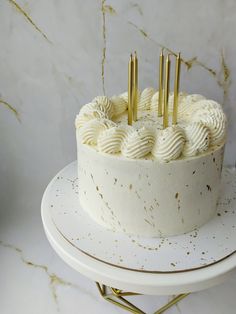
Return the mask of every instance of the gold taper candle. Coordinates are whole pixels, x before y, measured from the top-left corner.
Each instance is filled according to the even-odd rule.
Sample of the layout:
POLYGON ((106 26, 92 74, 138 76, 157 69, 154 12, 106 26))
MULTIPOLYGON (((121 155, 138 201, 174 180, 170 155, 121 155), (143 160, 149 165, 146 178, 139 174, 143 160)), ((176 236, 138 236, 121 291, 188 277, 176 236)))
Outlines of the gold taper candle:
POLYGON ((133 120, 136 121, 137 121, 137 117, 138 103, 138 60, 136 52, 136 50, 134 55, 133 62, 133 69, 134 73, 133 78, 134 87, 133 104, 133 120))
POLYGON ((181 61, 180 52, 176 58, 175 75, 174 90, 174 94, 173 111, 172 124, 177 124, 178 107, 179 89, 180 73, 181 61))
POLYGON ((159 57, 159 91, 158 108, 158 117, 161 117, 163 112, 163 108, 162 110, 163 104, 163 71, 164 61, 163 48, 159 57))
POLYGON ((131 53, 128 68, 128 125, 132 125, 133 114, 133 110, 132 106, 133 102, 133 57, 131 53))
POLYGON ((170 69, 170 62, 169 55, 168 53, 166 60, 165 73, 165 77, 164 94, 164 105, 163 122, 163 126, 164 128, 168 127, 168 107, 169 91, 170 69))

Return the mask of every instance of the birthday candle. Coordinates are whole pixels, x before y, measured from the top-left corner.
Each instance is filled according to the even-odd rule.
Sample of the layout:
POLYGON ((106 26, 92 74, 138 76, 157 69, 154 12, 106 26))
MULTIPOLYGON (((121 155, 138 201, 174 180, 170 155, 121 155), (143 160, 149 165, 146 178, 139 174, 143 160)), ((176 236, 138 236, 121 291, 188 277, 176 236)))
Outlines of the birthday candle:
POLYGON ((133 91, 134 92, 133 99, 133 120, 136 121, 137 121, 137 117, 138 101, 138 61, 136 52, 135 52, 133 60, 133 72, 134 70, 133 78, 133 82, 134 86, 133 91))
POLYGON ((163 126, 164 128, 168 127, 168 107, 169 91, 170 67, 170 63, 169 54, 168 54, 166 59, 165 74, 165 78, 164 95, 164 107, 163 122, 163 126))
POLYGON ((180 53, 179 53, 176 59, 175 75, 174 90, 174 96, 173 111, 172 124, 177 124, 178 105, 179 91, 180 72, 181 60, 180 53))
POLYGON ((158 117, 160 117, 162 116, 162 112, 163 94, 163 67, 164 63, 163 48, 159 57, 159 91, 158 108, 158 117))
POLYGON ((133 115, 133 110, 132 106, 133 94, 133 57, 131 53, 128 68, 128 125, 132 125, 133 115))

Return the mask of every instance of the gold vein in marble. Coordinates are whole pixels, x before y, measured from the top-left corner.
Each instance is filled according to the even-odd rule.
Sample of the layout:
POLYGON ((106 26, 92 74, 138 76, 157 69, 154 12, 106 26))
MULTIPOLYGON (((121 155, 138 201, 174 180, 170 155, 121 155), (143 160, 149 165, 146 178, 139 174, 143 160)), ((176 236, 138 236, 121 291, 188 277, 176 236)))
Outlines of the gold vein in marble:
POLYGON ((39 32, 47 42, 52 43, 48 38, 46 34, 41 30, 25 10, 14 0, 8 0, 10 4, 12 4, 15 9, 21 14, 22 14, 29 23, 33 26, 35 30, 39 32))
POLYGON ((218 82, 219 87, 221 87, 223 91, 223 103, 224 105, 228 97, 230 85, 231 85, 231 73, 229 68, 227 64, 226 65, 225 57, 223 51, 221 53, 221 67, 218 76, 217 84, 218 82))
POLYGON ((102 86, 104 96, 105 94, 105 71, 106 53, 106 17, 106 13, 108 13, 112 15, 115 15, 116 13, 115 9, 110 5, 108 5, 106 4, 106 0, 102 0, 101 3, 102 21, 102 34, 103 40, 102 59, 101 63, 102 67, 101 71, 102 79, 102 86))
POLYGON ((143 16, 143 12, 142 9, 139 4, 135 3, 131 3, 130 6, 131 4, 131 8, 133 8, 137 10, 141 16, 143 16))
POLYGON ((108 13, 112 15, 115 15, 116 13, 115 9, 110 5, 105 5, 104 3, 103 8, 104 13, 108 13))
POLYGON ((25 258, 21 249, 11 244, 0 241, 0 246, 10 249, 18 253, 22 262, 27 266, 33 267, 34 268, 43 270, 49 278, 50 282, 49 281, 49 285, 52 295, 57 307, 58 312, 59 311, 58 302, 57 287, 60 286, 69 286, 77 288, 78 287, 74 284, 69 282, 56 275, 55 273, 51 273, 46 265, 38 264, 35 263, 25 258))
POLYGON ((102 33, 103 41, 102 58, 101 64, 102 66, 101 72, 102 78, 102 83, 103 93, 105 96, 105 70, 106 52, 106 12, 107 12, 106 0, 102 0, 101 4, 102 18, 102 33))
POLYGON ((18 112, 13 106, 6 101, 2 99, 0 99, 0 104, 4 106, 12 112, 15 116, 19 122, 21 122, 19 113, 18 112))
POLYGON ((185 62, 186 65, 188 70, 190 70, 193 66, 197 65, 195 66, 199 66, 201 67, 207 71, 213 76, 215 77, 217 73, 216 72, 214 69, 210 68, 200 61, 198 60, 196 56, 191 59, 186 61, 185 62))
MULTIPOLYGON (((141 28, 140 28, 135 24, 132 22, 128 21, 126 22, 137 30, 146 38, 164 50, 168 53, 176 57, 179 55, 177 54, 179 53, 175 52, 168 47, 163 45, 163 44, 158 42, 149 36, 148 33, 141 28)), ((189 60, 186 60, 182 58, 181 59, 182 62, 187 68, 189 70, 191 69, 193 65, 197 65, 201 67, 205 70, 209 72, 211 75, 216 76, 216 72, 215 70, 210 68, 207 66, 202 62, 197 59, 197 57, 195 57, 189 60)))

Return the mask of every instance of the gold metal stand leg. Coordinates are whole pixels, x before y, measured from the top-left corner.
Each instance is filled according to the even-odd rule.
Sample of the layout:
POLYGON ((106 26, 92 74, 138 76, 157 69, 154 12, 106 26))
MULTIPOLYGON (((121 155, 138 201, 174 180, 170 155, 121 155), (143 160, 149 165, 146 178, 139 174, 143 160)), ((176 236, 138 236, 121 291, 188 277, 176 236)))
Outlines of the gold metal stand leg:
MULTIPOLYGON (((107 301, 134 314, 147 314, 144 312, 139 308, 135 306, 135 305, 124 298, 126 296, 130 296, 139 295, 141 294, 130 292, 125 292, 121 290, 103 285, 102 285, 97 282, 96 281, 96 285, 101 296, 107 301)), ((162 307, 153 313, 154 314, 160 314, 162 313, 177 303, 184 298, 190 294, 188 293, 184 294, 181 294, 177 296, 162 307)))

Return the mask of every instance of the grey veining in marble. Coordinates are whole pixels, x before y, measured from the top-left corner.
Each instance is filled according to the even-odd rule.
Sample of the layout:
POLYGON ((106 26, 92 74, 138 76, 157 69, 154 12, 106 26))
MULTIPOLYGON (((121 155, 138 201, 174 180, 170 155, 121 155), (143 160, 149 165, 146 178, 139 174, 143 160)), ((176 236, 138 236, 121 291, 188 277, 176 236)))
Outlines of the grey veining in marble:
MULTIPOLYGON (((236 44, 234 39, 236 26, 236 2, 232 0, 189 1, 185 0, 173 1, 145 0, 70 0, 66 1, 42 0, 1 0, 0 5, 0 197, 1 202, 0 213, 0 254, 1 266, 0 270, 1 310, 2 314, 19 313, 69 313, 78 313, 78 302, 82 308, 81 313, 122 313, 121 309, 113 312, 112 306, 100 300, 92 283, 63 264, 53 252, 46 240, 42 228, 40 217, 40 202, 43 191, 51 177, 62 167, 76 158, 74 127, 74 118, 80 107, 98 94, 114 95, 127 89, 127 64, 130 51, 137 50, 140 63, 140 87, 157 86, 157 61, 160 48, 175 53, 181 50, 184 61, 182 68, 181 89, 189 92, 201 93, 222 103, 229 120, 229 138, 226 150, 225 164, 235 166, 236 156, 235 140, 236 136, 236 89, 234 88, 236 76, 236 44)), ((234 294, 236 283, 235 276, 231 281, 221 286, 191 296, 179 305, 182 313, 234 313, 236 304, 234 294), (227 306, 226 311, 220 298, 223 297, 227 306)), ((146 297, 149 310, 155 309, 155 302, 146 297)), ((180 312, 176 307, 169 312, 175 314, 180 312)), ((161 303, 167 299, 161 298, 161 303)))

